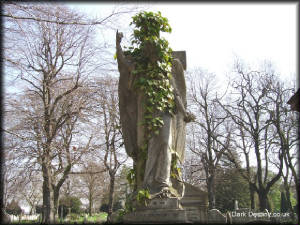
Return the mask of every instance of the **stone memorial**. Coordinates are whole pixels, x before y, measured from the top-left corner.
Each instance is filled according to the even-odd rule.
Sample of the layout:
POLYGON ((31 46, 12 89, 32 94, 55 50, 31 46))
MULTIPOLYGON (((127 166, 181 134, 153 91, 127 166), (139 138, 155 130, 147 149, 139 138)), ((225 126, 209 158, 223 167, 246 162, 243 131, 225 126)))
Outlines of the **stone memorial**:
MULTIPOLYGON (((136 25, 143 23, 148 24, 135 31, 140 47, 132 51, 123 51, 121 44, 123 35, 117 31, 116 36, 116 56, 120 73, 119 84, 119 105, 121 125, 126 152, 133 160, 133 169, 130 175, 134 191, 127 203, 129 209, 123 217, 123 222, 128 223, 178 223, 207 222, 207 193, 183 181, 178 164, 183 163, 185 149, 186 123, 193 121, 194 116, 187 111, 186 88, 184 73, 186 66, 186 51, 171 51, 167 47, 159 52, 156 43, 165 43, 160 37, 155 27, 151 29, 151 23, 156 24, 165 20, 161 18, 160 14, 143 13, 133 18, 136 25), (170 75, 160 68, 166 68, 167 72, 170 65, 170 75), (147 87, 153 88, 151 92, 144 92, 147 87), (156 31, 145 38, 148 32, 156 31), (151 103, 160 97, 161 101, 151 103), (145 35, 140 33, 145 31, 145 35), (161 54, 165 58, 160 58, 161 54), (149 39, 153 38, 152 43, 149 39), (162 97, 165 93, 166 98, 162 97)), ((168 28, 166 24, 162 23, 160 27, 168 28)))

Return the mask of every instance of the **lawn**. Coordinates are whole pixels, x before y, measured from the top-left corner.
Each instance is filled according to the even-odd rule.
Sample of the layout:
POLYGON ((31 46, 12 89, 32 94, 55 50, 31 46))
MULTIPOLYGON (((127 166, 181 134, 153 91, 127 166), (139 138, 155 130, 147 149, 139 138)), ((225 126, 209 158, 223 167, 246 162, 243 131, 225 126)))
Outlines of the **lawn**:
MULTIPOLYGON (((86 222, 87 223, 101 223, 106 222, 107 217, 107 213, 103 212, 99 212, 101 213, 94 214, 93 216, 88 216, 86 222)), ((76 223, 78 224, 83 223, 85 222, 84 217, 84 215, 79 215, 73 214, 71 220, 65 220, 61 223, 68 223, 72 224, 76 223)), ((37 221, 22 220, 21 222, 17 221, 11 222, 14 224, 39 224, 39 222, 37 221)), ((60 223, 60 221, 57 221, 56 224, 60 223)))
MULTIPOLYGON (((108 213, 102 212, 100 213, 95 214, 92 216, 88 216, 86 220, 86 222, 91 223, 97 223, 106 222, 107 214, 108 213)), ((85 221, 84 216, 85 215, 80 215, 78 218, 70 220, 70 221, 67 222, 71 223, 83 223, 85 221)))

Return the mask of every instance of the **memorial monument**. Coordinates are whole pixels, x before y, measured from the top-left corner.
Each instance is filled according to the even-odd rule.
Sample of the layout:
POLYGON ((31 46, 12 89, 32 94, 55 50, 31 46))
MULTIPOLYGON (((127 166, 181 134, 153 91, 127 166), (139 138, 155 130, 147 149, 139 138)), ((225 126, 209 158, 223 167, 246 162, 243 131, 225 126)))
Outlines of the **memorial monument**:
POLYGON ((131 47, 124 52, 120 44, 124 35, 117 31, 116 36, 117 61, 120 74, 119 83, 119 104, 121 124, 126 152, 133 160, 133 168, 128 178, 134 190, 127 202, 127 211, 123 218, 123 222, 136 223, 174 223, 207 222, 207 194, 198 188, 183 182, 180 169, 177 164, 183 163, 185 149, 186 123, 193 121, 195 117, 187 111, 186 88, 184 73, 186 66, 186 55, 184 51, 172 51, 165 39, 160 37, 160 32, 170 32, 171 29, 166 18, 162 17, 160 13, 142 12, 132 18, 135 28, 131 47))

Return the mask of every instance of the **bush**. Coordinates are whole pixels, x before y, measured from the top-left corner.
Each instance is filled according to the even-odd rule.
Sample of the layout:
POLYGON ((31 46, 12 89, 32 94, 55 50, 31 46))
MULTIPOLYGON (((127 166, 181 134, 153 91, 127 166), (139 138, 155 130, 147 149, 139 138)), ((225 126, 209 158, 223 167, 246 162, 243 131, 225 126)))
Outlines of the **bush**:
POLYGON ((60 199, 59 204, 59 206, 63 207, 63 213, 66 207, 67 208, 71 208, 71 212, 73 213, 77 213, 77 214, 81 212, 81 206, 82 204, 79 198, 74 196, 67 196, 69 197, 64 197, 60 199))

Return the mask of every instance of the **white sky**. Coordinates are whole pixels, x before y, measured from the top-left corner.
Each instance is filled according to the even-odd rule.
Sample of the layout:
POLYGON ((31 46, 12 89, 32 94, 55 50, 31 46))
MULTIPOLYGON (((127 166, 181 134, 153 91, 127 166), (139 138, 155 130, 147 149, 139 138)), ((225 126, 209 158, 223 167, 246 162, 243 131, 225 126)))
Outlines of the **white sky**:
MULTIPOLYGON (((297 68, 296 64, 297 52, 297 3, 271 3, 267 4, 255 3, 240 4, 228 3, 153 3, 146 5, 148 11, 161 11, 163 17, 167 17, 172 28, 172 33, 165 35, 173 50, 185 50, 187 53, 187 65, 188 69, 199 66, 200 67, 221 76, 230 71, 235 55, 241 57, 246 63, 255 64, 263 60, 271 60, 274 64, 277 71, 284 76, 291 76, 295 79, 297 68)), ((91 3, 85 4, 81 3, 79 9, 91 15, 101 14, 101 12, 108 12, 115 4, 111 3, 109 4, 91 3)), ((121 22, 118 28, 122 31, 127 30, 131 19, 129 17, 121 22)), ((129 39, 130 35, 125 33, 125 37, 129 39)), ((72 3, 73 6, 78 4, 72 3)))

